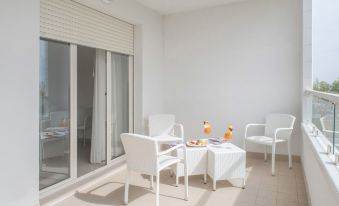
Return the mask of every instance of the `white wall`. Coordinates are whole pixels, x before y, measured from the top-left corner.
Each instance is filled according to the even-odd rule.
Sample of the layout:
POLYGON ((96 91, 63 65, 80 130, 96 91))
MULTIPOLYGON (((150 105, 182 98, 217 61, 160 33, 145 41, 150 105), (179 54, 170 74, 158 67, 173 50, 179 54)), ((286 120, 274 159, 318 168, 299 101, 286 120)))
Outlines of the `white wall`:
POLYGON ((38 204, 39 162, 38 132, 39 112, 39 60, 39 0, 22 1, 18 0, 2 0, 0 3, 0 23, 1 27, 0 38, 0 83, 1 81, 0 94, 1 98, 0 105, 1 122, 0 127, 0 160, 1 164, 0 175, 0 205, 7 206, 30 206, 38 204))
MULTIPOLYGON (((252 1, 228 5, 185 13, 181 13, 169 15, 164 18, 165 62, 164 111, 175 114, 179 122, 183 123, 185 127, 185 132, 188 137, 202 137, 202 120, 209 120, 213 126, 213 136, 222 136, 228 124, 233 124, 235 128, 233 141, 238 145, 242 145, 245 124, 256 122, 263 122, 265 115, 272 112, 289 113, 297 116, 296 129, 293 136, 292 150, 294 154, 300 154, 300 147, 301 89, 301 63, 302 5, 300 0, 254 0, 252 1)), ((261 147, 250 147, 250 151, 263 151, 261 147)), ((280 147, 277 152, 285 154, 285 147, 280 147)))
POLYGON ((320 206, 324 205, 329 206, 334 206, 338 205, 339 197, 338 193, 335 188, 332 181, 329 176, 325 171, 325 169, 318 157, 319 155, 314 147, 311 142, 310 137, 307 136, 306 132, 303 132, 302 160, 304 172, 307 180, 306 185, 308 189, 308 193, 310 200, 310 205, 315 206, 320 206))
POLYGON ((163 108, 163 71, 163 39, 162 16, 156 12, 151 10, 132 0, 114 1, 110 4, 106 4, 101 1, 85 0, 76 0, 76 1, 108 14, 125 20, 137 26, 136 37, 136 52, 135 56, 136 60, 135 65, 135 105, 136 109, 135 113, 136 117, 135 128, 136 126, 136 132, 141 133, 145 132, 145 118, 150 114, 162 112, 163 108))

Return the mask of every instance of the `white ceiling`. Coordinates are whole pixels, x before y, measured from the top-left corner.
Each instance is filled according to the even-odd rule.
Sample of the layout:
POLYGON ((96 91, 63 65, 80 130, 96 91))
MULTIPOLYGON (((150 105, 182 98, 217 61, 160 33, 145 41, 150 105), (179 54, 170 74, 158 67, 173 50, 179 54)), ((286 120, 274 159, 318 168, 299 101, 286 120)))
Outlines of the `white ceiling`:
POLYGON ((182 12, 199 9, 211 7, 225 4, 237 2, 246 1, 247 0, 135 0, 137 1, 145 6, 157 11, 162 14, 168 14, 173 13, 182 12))

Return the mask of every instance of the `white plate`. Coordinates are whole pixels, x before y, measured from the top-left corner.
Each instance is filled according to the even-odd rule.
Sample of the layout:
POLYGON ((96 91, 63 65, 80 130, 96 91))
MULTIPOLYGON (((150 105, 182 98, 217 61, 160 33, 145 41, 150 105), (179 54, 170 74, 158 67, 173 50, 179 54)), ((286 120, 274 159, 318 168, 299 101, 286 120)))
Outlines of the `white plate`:
POLYGON ((186 142, 186 145, 190 147, 205 147, 208 145, 196 145, 189 142, 186 142))

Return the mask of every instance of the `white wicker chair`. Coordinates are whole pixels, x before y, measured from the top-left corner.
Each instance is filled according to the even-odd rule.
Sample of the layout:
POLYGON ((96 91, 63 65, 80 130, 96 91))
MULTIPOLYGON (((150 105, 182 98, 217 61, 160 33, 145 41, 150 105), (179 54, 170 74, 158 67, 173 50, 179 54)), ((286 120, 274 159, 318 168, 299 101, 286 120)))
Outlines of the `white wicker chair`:
POLYGON ((184 132, 183 125, 181 124, 175 123, 175 116, 170 114, 156 114, 158 115, 153 115, 149 116, 148 121, 149 136, 156 138, 159 142, 164 143, 180 142, 184 143, 184 132), (178 128, 180 132, 179 136, 175 136, 174 132, 175 128, 178 128))
MULTIPOLYGON (((182 143, 185 144, 184 131, 183 125, 178 123, 175 123, 175 115, 169 114, 155 114, 157 115, 152 115, 148 117, 148 122, 149 136, 150 136, 157 139, 160 145, 161 144, 167 144, 174 145, 178 143, 182 143), (175 135, 175 130, 179 130, 179 135, 175 135)), ((175 168, 176 172, 172 171, 171 175, 175 174, 178 174, 179 170, 179 165, 175 165, 172 169, 175 168)), ((176 178, 176 182, 175 185, 178 186, 179 182, 179 177, 180 176, 176 175, 175 180, 176 178)), ((149 177, 152 178, 153 180, 153 177, 149 177)))
POLYGON ((292 168, 292 163, 290 143, 291 134, 293 130, 294 123, 296 118, 294 116, 286 114, 270 114, 266 116, 266 124, 247 124, 245 131, 244 147, 246 150, 246 142, 249 142, 257 144, 265 145, 265 162, 267 159, 267 151, 268 147, 272 147, 272 175, 275 175, 275 160, 276 144, 279 143, 287 142, 289 162, 289 168, 292 168), (265 132, 264 136, 249 136, 248 133, 249 128, 255 126, 261 126, 265 127, 265 132))
POLYGON ((185 201, 188 197, 188 180, 187 173, 186 154, 186 150, 184 144, 179 144, 165 151, 159 152, 158 147, 158 141, 154 138, 141 135, 124 133, 126 134, 121 134, 122 142, 126 153, 127 159, 127 171, 125 189, 125 195, 124 200, 125 204, 128 204, 128 197, 129 181, 130 171, 134 171, 151 176, 151 188, 153 188, 153 176, 156 176, 156 206, 159 206, 159 187, 160 171, 166 168, 171 165, 176 164, 183 162, 185 166, 185 201), (166 155, 179 148, 184 148, 184 160, 168 155, 166 155))

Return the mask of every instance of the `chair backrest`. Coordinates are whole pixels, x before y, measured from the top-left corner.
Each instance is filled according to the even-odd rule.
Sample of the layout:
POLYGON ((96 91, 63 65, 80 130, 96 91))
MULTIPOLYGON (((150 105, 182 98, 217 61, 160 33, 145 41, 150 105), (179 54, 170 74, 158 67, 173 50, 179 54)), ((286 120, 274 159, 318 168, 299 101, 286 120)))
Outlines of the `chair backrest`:
POLYGON ((332 115, 326 115, 320 118, 321 128, 323 131, 326 130, 333 131, 334 125, 337 130, 339 127, 339 121, 336 120, 339 118, 339 114, 336 118, 335 125, 334 124, 334 116, 332 115))
POLYGON ((166 135, 170 133, 170 131, 175 123, 175 116, 170 114, 156 114, 158 115, 153 115, 149 116, 148 121, 149 132, 149 136, 153 137, 156 136, 166 135))
MULTIPOLYGON (((334 116, 332 115, 327 115, 320 118, 321 127, 321 130, 326 137, 333 137, 333 134, 334 132, 338 139, 339 135, 339 121, 335 121, 335 126, 334 123, 334 116)), ((335 118, 339 118, 339 116, 335 118)))
POLYGON ((150 137, 136 134, 127 133, 123 133, 121 136, 122 143, 127 157, 127 168, 145 174, 155 175, 157 167, 157 157, 158 145, 155 139, 150 137))
MULTIPOLYGON (((287 114, 270 114, 266 116, 265 136, 272 137, 274 137, 275 132, 277 128, 293 128, 295 121, 296 118, 294 116, 287 114)), ((292 131, 280 131, 277 138, 285 139, 290 138, 292 131)))

